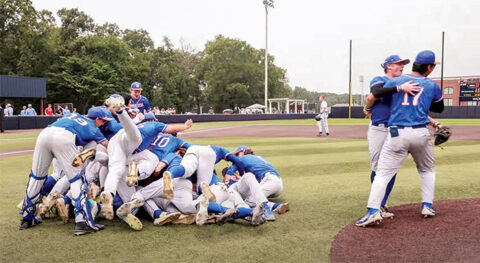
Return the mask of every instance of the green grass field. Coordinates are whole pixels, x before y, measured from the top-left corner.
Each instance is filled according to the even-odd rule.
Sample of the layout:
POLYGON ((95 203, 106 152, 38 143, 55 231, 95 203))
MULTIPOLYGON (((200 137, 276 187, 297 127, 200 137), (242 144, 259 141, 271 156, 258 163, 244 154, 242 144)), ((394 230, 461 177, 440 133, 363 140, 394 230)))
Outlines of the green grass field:
MULTIPOLYGON (((73 224, 63 225, 59 219, 45 220, 44 224, 20 232, 17 227, 20 218, 16 205, 23 197, 27 178, 31 164, 31 154, 19 157, 0 158, 0 195, 2 199, 0 206, 0 262, 45 262, 49 261, 72 262, 124 262, 128 261, 177 262, 329 262, 330 242, 343 227, 363 215, 370 188, 368 151, 366 140, 347 140, 319 138, 217 138, 213 142, 233 150, 238 144, 250 145, 257 154, 264 156, 277 168, 284 181, 284 192, 277 201, 291 203, 291 212, 277 216, 277 220, 257 227, 252 227, 242 221, 222 226, 211 225, 201 226, 171 226, 155 227, 152 222, 144 219, 144 229, 139 232, 132 232, 126 224, 118 220, 111 221, 99 220, 107 226, 103 232, 80 237, 73 237, 73 224)), ((477 168, 480 154, 480 141, 450 141, 442 149, 435 147, 437 177, 436 186, 436 200, 471 198, 480 198, 480 172, 477 168)), ((400 171, 388 206, 420 202, 419 177, 410 156, 400 171)), ((21 148, 33 147, 35 133, 8 134, 9 140, 23 137, 27 142, 21 148)), ((213 139, 189 139, 193 144, 211 144, 213 139)))
MULTIPOLYGON (((204 130, 202 129, 217 128, 231 126, 260 125, 316 125, 316 121, 308 119, 309 120, 282 120, 260 121, 249 121, 227 122, 213 122, 195 123, 189 131, 204 130)), ((34 147, 35 140, 40 131, 36 130, 34 131, 30 131, 19 133, 8 133, 0 134, 0 151, 3 151, 19 149, 30 149, 34 147)), ((368 125, 370 120, 366 119, 329 119, 329 125, 368 125)), ((446 125, 480 125, 480 119, 437 119, 446 125)))

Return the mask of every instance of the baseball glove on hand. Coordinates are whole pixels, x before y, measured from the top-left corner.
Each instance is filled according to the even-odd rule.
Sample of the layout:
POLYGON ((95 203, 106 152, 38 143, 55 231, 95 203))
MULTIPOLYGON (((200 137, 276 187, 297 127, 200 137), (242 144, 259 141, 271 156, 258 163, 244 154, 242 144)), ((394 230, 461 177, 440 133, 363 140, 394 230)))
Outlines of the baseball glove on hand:
POLYGON ((365 113, 365 118, 368 119, 372 118, 371 117, 371 108, 367 108, 367 105, 365 105, 363 109, 364 115, 365 113))
POLYGON ((435 139, 434 144, 435 145, 439 145, 444 143, 448 141, 449 137, 451 136, 451 132, 449 127, 445 126, 439 124, 437 130, 434 134, 435 139))
POLYGON ((318 121, 322 120, 321 114, 319 114, 315 116, 315 120, 318 121))

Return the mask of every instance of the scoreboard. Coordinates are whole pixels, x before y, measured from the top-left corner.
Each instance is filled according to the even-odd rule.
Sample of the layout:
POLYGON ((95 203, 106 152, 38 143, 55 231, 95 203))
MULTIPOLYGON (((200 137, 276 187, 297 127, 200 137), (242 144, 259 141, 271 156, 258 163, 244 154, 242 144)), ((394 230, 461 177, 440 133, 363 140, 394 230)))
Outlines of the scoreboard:
POLYGON ((459 101, 480 101, 480 78, 473 78, 471 79, 464 79, 460 81, 460 88, 459 101))

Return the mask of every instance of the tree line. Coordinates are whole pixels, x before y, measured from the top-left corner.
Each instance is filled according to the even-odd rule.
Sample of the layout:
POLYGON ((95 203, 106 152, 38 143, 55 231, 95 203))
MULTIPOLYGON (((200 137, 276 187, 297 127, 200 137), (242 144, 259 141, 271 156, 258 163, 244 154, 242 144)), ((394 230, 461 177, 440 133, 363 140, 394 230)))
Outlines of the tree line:
MULTIPOLYGON (((142 83, 144 95, 149 98, 152 105, 166 108, 175 107, 178 112, 198 111, 200 107, 206 108, 213 107, 217 113, 227 108, 245 107, 255 103, 264 104, 264 50, 254 48, 244 41, 219 35, 206 43, 203 51, 195 51, 186 44, 176 48, 166 36, 158 47, 145 29, 122 29, 114 23, 97 24, 89 15, 77 9, 61 9, 56 13, 59 22, 49 10, 35 10, 30 0, 0 0, 0 74, 47 78, 47 99, 48 103, 71 102, 83 113, 92 105, 100 105, 111 93, 128 92, 130 83, 137 81, 142 83)), ((304 99, 313 104, 318 102, 319 93, 309 91, 300 87, 290 88, 285 69, 275 65, 275 58, 269 55, 268 92, 270 98, 286 97, 304 99)), ((347 95, 325 94, 331 106, 337 100, 344 103, 349 100, 347 95)))

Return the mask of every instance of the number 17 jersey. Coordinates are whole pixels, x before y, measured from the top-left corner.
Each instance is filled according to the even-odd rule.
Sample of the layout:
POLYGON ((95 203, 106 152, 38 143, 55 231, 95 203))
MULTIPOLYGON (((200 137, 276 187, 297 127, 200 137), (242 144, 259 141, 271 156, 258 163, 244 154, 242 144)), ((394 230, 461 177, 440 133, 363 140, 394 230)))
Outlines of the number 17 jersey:
POLYGON ((404 126, 408 127, 411 126, 424 125, 429 123, 428 114, 432 102, 440 102, 442 99, 442 91, 437 83, 421 75, 406 74, 388 81, 384 86, 384 88, 398 87, 403 84, 411 80, 413 84, 418 82, 418 87, 422 89, 413 96, 407 93, 399 92, 392 95, 391 110, 388 125, 391 126, 404 126))

